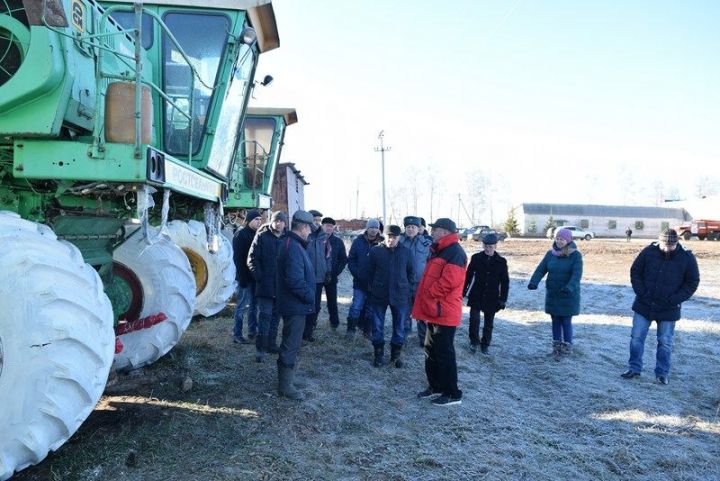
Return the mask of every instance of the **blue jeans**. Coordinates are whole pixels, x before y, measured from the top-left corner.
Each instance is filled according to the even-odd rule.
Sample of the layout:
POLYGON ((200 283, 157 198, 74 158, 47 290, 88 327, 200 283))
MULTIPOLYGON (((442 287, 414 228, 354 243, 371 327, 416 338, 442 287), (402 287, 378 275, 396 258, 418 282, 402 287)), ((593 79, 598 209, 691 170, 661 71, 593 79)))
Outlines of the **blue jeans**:
POLYGON ((267 336, 269 341, 270 345, 276 345, 277 341, 277 336, 280 317, 278 313, 276 299, 267 297, 256 297, 256 303, 258 307, 258 333, 262 336, 267 336))
POLYGON ((349 318, 357 320, 358 318, 359 320, 368 297, 368 292, 357 288, 353 288, 353 296, 351 305, 349 309, 349 318))
POLYGON ((234 315, 235 324, 234 325, 234 337, 242 337, 243 333, 243 312, 246 305, 249 305, 248 312, 248 334, 253 335, 257 334, 257 307, 255 295, 255 284, 254 282, 244 289, 238 285, 236 296, 237 301, 236 308, 234 315))
MULTIPOLYGON (((671 354, 675 325, 676 321, 657 321, 657 343, 655 375, 667 377, 669 372, 671 360, 671 354)), ((634 313, 631 335, 630 347, 629 370, 639 373, 642 371, 645 340, 648 333, 651 321, 638 313, 634 313)))
POLYGON ((565 342, 572 345, 573 330, 572 323, 572 316, 559 316, 551 315, 552 323, 552 329, 553 341, 560 342, 565 342))
MULTIPOLYGON (((409 308, 406 306, 399 307, 390 305, 393 331, 390 342, 392 345, 402 346, 405 341, 405 329, 404 324, 409 308)), ((373 320, 371 341, 373 345, 384 344, 384 328, 385 316, 388 306, 387 304, 370 304, 369 307, 373 320)))

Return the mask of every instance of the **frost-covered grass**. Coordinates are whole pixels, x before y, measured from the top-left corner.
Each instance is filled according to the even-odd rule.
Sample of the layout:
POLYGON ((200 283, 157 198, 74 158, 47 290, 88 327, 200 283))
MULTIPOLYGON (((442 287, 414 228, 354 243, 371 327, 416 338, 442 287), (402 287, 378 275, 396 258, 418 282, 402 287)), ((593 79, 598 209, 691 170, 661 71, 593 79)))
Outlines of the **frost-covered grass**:
POLYGON ((146 371, 161 381, 122 395, 107 396, 71 441, 42 463, 19 474, 16 479, 138 480, 195 479, 222 480, 318 479, 339 480, 625 480, 720 480, 720 242, 700 258, 703 283, 697 297, 683 307, 686 317, 677 326, 669 386, 654 384, 654 328, 648 336, 643 377, 628 382, 620 378, 628 357, 632 294, 627 276, 630 261, 643 244, 596 241, 578 244, 586 253, 583 313, 575 319, 575 354, 557 361, 550 357, 550 324, 542 309, 543 291, 526 291, 527 276, 548 245, 541 241, 505 242, 499 250, 508 254, 513 278, 509 308, 498 313, 490 357, 468 351, 467 318, 456 339, 460 386, 464 392, 463 405, 440 408, 414 396, 425 387, 423 355, 414 332, 404 353, 406 365, 403 369, 371 367, 371 345, 363 338, 347 341, 342 330, 351 292, 347 275, 341 280, 341 331, 331 332, 323 309, 316 343, 303 345, 300 369, 309 382, 305 403, 277 399, 275 359, 258 364, 253 361, 254 346, 237 346, 230 341, 231 309, 223 316, 193 323, 177 348, 146 371), (191 377, 194 388, 182 393, 178 380, 191 377))

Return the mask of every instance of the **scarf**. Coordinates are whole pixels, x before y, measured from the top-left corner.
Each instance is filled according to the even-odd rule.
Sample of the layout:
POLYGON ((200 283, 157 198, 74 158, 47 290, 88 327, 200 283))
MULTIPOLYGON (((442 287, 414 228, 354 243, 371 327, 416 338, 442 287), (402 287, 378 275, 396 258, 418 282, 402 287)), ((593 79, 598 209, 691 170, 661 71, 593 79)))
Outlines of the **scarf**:
POLYGON ((577 246, 573 241, 567 244, 562 248, 557 246, 556 242, 553 242, 551 253, 557 257, 566 257, 568 256, 577 250, 577 246))

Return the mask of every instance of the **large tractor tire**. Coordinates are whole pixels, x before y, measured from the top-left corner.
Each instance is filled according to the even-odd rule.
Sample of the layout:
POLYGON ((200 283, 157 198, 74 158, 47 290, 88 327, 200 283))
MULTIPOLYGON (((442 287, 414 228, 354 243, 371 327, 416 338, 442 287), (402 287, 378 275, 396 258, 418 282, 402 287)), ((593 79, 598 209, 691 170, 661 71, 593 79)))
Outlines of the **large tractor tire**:
POLYGON ((72 436, 94 408, 104 389, 113 359, 115 344, 112 307, 95 270, 85 262, 76 246, 57 239, 50 227, 24 220, 14 213, 0 211, 0 480, 8 479, 16 471, 43 460, 50 450, 56 450, 72 436))
POLYGON ((114 251, 113 257, 115 274, 124 279, 129 285, 132 296, 130 311, 124 317, 130 320, 157 318, 160 322, 137 326, 136 330, 118 335, 124 347, 115 357, 116 368, 120 370, 130 370, 152 363, 168 352, 179 340, 191 321, 195 295, 195 284, 192 272, 186 256, 169 238, 161 235, 155 244, 148 245, 138 231, 114 251))
POLYGON ((191 265, 196 284, 196 291, 194 315, 209 317, 221 311, 226 305, 236 288, 235 273, 232 251, 232 244, 223 234, 219 235, 219 249, 217 253, 210 253, 207 249, 207 239, 205 227, 201 222, 192 220, 188 222, 178 221, 172 221, 167 226, 170 237, 185 253, 191 265))

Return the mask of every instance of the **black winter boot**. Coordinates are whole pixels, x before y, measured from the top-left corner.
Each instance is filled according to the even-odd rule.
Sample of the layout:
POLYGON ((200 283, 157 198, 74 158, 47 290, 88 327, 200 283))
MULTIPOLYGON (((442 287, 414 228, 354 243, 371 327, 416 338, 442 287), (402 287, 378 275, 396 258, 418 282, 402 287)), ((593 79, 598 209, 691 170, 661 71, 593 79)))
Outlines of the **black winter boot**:
POLYGON ((348 339, 352 339, 356 336, 355 335, 357 329, 358 321, 357 319, 348 318, 347 321, 347 327, 346 336, 348 339))
POLYGON ((379 343, 381 344, 375 344, 374 347, 374 358, 373 365, 374 367, 378 367, 382 366, 383 362, 384 352, 384 343, 379 343))
POLYGON ((255 339, 256 347, 256 351, 255 360, 259 363, 264 361, 267 347, 267 336, 261 335, 263 334, 258 334, 255 339))
POLYGON ((402 345, 391 344, 391 353, 390 364, 394 364, 395 368, 403 368, 403 362, 401 359, 401 353, 402 345))

